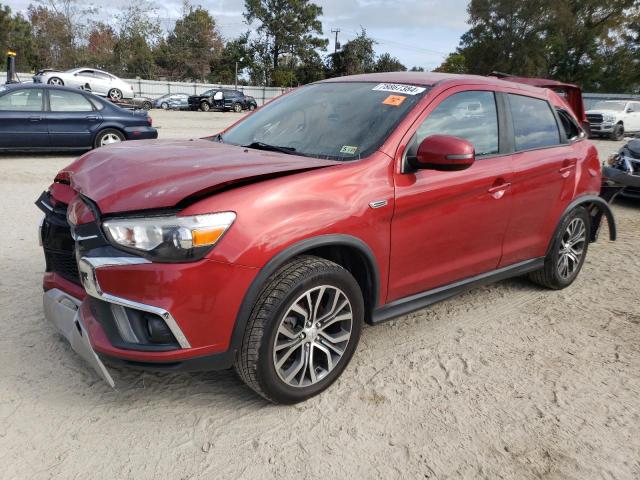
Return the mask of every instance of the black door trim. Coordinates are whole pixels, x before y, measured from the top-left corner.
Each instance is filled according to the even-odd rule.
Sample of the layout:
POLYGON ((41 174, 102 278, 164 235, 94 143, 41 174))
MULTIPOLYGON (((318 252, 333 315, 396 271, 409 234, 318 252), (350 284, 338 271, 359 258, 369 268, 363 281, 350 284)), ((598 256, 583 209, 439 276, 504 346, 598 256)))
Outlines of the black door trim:
POLYGON ((491 271, 450 284, 397 300, 387 304, 375 310, 372 317, 372 324, 378 324, 423 308, 456 295, 474 287, 488 284, 534 271, 544 266, 544 257, 529 260, 491 271))

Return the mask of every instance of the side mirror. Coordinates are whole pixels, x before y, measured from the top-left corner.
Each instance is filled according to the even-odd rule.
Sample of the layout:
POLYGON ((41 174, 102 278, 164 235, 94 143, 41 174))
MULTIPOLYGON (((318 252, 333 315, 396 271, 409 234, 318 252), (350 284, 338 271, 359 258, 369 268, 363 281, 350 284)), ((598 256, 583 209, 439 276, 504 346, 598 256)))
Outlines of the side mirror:
POLYGON ((416 169, 430 169, 442 171, 455 171, 467 169, 475 162, 475 147, 468 141, 458 137, 443 135, 433 135, 424 139, 418 148, 417 155, 409 160, 410 165, 416 169))

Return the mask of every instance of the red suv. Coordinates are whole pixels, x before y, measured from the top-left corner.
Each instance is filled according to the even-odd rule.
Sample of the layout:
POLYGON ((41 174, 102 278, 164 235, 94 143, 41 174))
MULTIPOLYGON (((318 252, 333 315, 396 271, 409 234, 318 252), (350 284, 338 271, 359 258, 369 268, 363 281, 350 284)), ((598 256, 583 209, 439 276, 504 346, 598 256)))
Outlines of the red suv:
POLYGON ((214 137, 188 141, 141 141, 104 147, 83 156, 59 173, 51 187, 36 202, 46 214, 40 233, 46 259, 44 310, 73 346, 113 386, 108 366, 115 363, 153 369, 220 369, 234 366, 241 378, 260 395, 274 402, 295 403, 322 392, 341 374, 354 354, 364 322, 375 324, 420 308, 476 285, 526 274, 536 283, 557 290, 568 286, 575 280, 604 215, 615 239, 614 216, 600 195, 601 170, 597 154, 565 102, 552 91, 491 78, 427 73, 389 73, 337 78, 313 84, 284 95, 214 137))

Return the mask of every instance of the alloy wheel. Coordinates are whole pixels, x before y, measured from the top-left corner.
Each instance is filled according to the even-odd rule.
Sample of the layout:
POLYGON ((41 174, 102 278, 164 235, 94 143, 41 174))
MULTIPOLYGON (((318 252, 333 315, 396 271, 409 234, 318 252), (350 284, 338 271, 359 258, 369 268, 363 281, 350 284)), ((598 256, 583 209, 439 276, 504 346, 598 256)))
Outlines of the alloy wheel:
POLYGON ((64 84, 63 83, 62 80, 56 77, 52 77, 48 82, 49 84, 54 85, 60 86, 64 84))
POLYGON ((587 239, 585 221, 581 218, 574 218, 567 227, 562 237, 557 264, 558 273, 561 278, 566 279, 570 278, 579 268, 584 253, 584 249, 587 239))
POLYGON ((100 140, 100 146, 103 146, 115 143, 118 143, 122 141, 122 140, 119 136, 114 133, 105 133, 100 140))
POLYGON ((109 93, 109 97, 113 100, 120 100, 122 97, 122 93, 120 90, 116 89, 112 89, 109 93))
POLYGON ((322 285, 308 290, 298 297, 289 308, 280 321, 273 345, 273 362, 279 378, 288 385, 294 387, 308 387, 320 381, 336 367, 341 360, 348 346, 353 326, 353 310, 349 300, 341 289, 328 285, 322 285))

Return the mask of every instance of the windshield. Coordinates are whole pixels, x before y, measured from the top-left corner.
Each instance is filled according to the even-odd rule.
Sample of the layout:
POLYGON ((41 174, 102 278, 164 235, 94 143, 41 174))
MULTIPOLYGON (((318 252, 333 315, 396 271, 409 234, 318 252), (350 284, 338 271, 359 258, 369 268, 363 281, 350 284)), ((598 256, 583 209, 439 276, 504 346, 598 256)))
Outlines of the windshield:
POLYGON ((601 101, 596 103, 592 109, 595 110, 602 110, 623 111, 625 109, 627 102, 623 101, 601 101))
POLYGON ((211 96, 213 94, 214 90, 208 90, 203 93, 199 95, 201 96, 211 96))
POLYGON ((229 130, 218 139, 223 142, 255 148, 276 147, 296 154, 328 159, 349 160, 367 156, 380 147, 397 125, 425 94, 428 88, 405 85, 369 83, 334 82, 314 84, 300 88, 270 103, 229 130))

